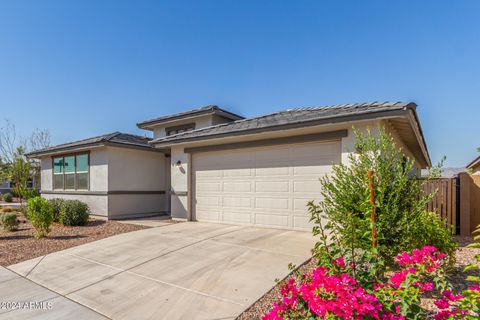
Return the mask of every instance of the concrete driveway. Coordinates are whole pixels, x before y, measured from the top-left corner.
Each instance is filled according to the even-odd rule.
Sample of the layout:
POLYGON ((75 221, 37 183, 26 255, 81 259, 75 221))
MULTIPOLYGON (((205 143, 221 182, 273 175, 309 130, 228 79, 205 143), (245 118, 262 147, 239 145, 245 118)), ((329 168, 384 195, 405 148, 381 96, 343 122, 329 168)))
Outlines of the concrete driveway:
POLYGON ((313 240, 310 233, 302 232, 204 223, 188 222, 137 231, 104 239, 10 266, 11 270, 42 286, 99 314, 112 319, 233 319, 272 287, 277 279, 284 278, 288 273, 288 263, 300 264, 310 256, 313 240))

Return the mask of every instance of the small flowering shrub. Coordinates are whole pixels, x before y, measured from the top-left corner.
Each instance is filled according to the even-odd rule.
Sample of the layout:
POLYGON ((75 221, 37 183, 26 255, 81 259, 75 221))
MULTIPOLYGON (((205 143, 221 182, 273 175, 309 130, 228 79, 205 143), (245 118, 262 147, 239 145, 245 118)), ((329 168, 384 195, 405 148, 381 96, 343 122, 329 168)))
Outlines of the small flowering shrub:
MULTIPOLYGON (((435 320, 454 319, 480 319, 480 277, 476 276, 469 276, 466 280, 473 282, 473 285, 469 286, 467 290, 462 291, 461 295, 455 295, 449 290, 443 291, 442 298, 438 299, 435 304, 439 310, 435 317, 435 320)), ((477 242, 470 244, 469 247, 480 248, 480 244, 477 240, 480 240, 480 225, 474 232, 474 238, 477 242)), ((478 264, 472 264, 465 267, 464 271, 474 270, 478 270, 480 263, 480 255, 476 254, 475 258, 478 264)))
POLYGON ((422 293, 436 289, 446 292, 447 283, 443 274, 443 269, 445 262, 445 254, 437 252, 436 248, 427 246, 411 252, 398 255, 395 259, 401 269, 382 280, 370 286, 366 285, 362 286, 349 272, 349 268, 342 257, 336 260, 336 267, 332 269, 322 266, 318 267, 310 273, 302 275, 299 280, 289 279, 281 291, 282 299, 276 302, 270 312, 263 316, 263 320, 296 319, 418 319, 423 314, 420 305, 420 297, 422 293))

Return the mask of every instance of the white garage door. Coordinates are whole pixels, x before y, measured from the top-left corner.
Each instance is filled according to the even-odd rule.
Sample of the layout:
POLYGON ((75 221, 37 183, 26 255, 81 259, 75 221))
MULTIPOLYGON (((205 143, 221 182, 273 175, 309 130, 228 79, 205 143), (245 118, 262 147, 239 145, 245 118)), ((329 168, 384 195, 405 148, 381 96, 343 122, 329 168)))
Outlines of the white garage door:
POLYGON ((193 154, 193 175, 192 184, 194 188, 193 217, 199 221, 204 221, 297 229, 311 229, 308 223, 309 217, 306 208, 306 203, 310 200, 321 200, 319 178, 331 172, 332 164, 340 162, 341 155, 340 142, 310 143, 269 147, 207 152, 193 154))

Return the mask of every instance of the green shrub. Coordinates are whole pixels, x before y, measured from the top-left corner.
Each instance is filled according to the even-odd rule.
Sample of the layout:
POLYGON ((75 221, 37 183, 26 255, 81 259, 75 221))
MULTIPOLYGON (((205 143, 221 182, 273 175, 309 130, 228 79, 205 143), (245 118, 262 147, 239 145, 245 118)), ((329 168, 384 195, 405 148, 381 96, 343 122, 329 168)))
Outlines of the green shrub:
POLYGON ((11 193, 7 193, 3 195, 3 200, 8 203, 11 203, 13 201, 13 197, 11 193))
POLYGON ((449 265, 451 268, 455 262, 455 251, 457 244, 453 235, 453 227, 449 226, 447 222, 439 217, 437 213, 424 211, 416 217, 411 229, 411 233, 409 237, 414 240, 410 243, 411 249, 418 248, 425 246, 435 246, 440 252, 447 253, 449 265))
MULTIPOLYGON (((315 227, 313 233, 323 239, 325 234, 333 234, 341 248, 349 248, 351 256, 356 256, 358 252, 372 252, 372 229, 371 216, 372 206, 369 202, 369 182, 368 173, 371 169, 374 174, 374 190, 376 217, 377 247, 374 251, 374 256, 379 258, 387 265, 393 265, 395 256, 402 252, 418 246, 417 235, 412 232, 417 224, 417 217, 423 213, 426 205, 431 199, 433 195, 423 195, 422 186, 428 179, 420 181, 412 174, 416 172, 413 160, 407 157, 401 148, 397 147, 393 138, 382 127, 377 134, 355 132, 355 153, 349 154, 348 163, 341 163, 333 166, 332 174, 321 179, 323 201, 318 204, 309 203, 309 207, 315 227), (324 226, 320 226, 321 221, 326 222, 324 226)), ((320 250, 324 243, 320 240, 315 249, 320 250)), ((427 243, 438 246, 441 251, 444 246, 438 243, 427 243)))
POLYGON ((14 211, 12 207, 8 206, 3 207, 0 211, 2 212, 5 213, 13 212, 14 211))
POLYGON ((23 192, 22 196, 27 200, 31 198, 40 196, 39 190, 37 189, 27 189, 23 192))
POLYGON ((70 226, 77 226, 84 225, 87 223, 89 216, 89 209, 87 204, 78 200, 65 200, 61 207, 60 218, 60 222, 65 225, 70 226))
POLYGON ((54 220, 54 222, 60 222, 61 210, 62 207, 65 201, 64 199, 59 198, 55 198, 49 200, 50 203, 52 208, 54 220))
POLYGON ((15 212, 10 212, 8 213, 4 213, 0 214, 0 224, 4 230, 8 231, 12 231, 17 230, 18 224, 17 218, 15 212))
POLYGON ((50 226, 53 221, 53 215, 51 206, 49 202, 45 199, 41 197, 35 197, 28 200, 28 217, 31 223, 36 230, 35 238, 40 238, 48 235, 50 231, 50 226))

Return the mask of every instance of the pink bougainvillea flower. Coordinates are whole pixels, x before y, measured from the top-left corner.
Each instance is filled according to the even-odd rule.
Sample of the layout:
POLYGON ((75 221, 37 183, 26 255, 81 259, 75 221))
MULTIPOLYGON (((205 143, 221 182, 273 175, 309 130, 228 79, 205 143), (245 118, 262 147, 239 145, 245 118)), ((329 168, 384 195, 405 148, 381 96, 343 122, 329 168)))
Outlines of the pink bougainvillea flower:
POLYGON ((343 258, 344 257, 340 257, 336 259, 335 258, 334 262, 337 266, 341 268, 345 268, 345 262, 343 258))
POLYGON ((450 306, 449 301, 447 299, 443 298, 438 300, 437 300, 433 303, 440 309, 448 309, 450 306))
POLYGON ((442 311, 436 314, 434 318, 436 320, 442 320, 446 319, 451 316, 454 316, 455 314, 454 312, 447 310, 443 311, 442 311))

